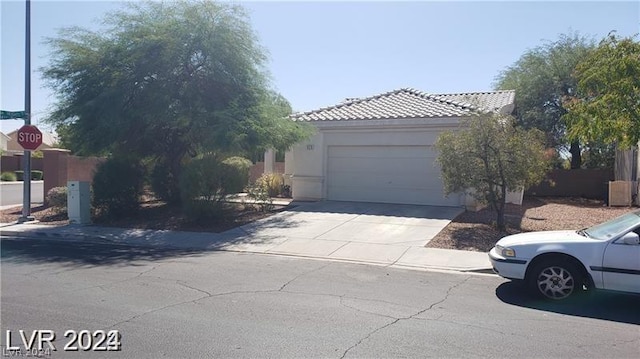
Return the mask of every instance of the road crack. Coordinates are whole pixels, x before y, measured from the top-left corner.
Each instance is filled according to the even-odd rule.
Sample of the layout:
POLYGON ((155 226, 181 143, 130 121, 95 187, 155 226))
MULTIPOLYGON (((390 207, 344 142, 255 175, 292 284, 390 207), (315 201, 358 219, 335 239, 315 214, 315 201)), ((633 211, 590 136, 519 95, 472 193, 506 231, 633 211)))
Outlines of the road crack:
POLYGON ((406 320, 414 319, 418 316, 432 309, 437 305, 441 304, 449 298, 451 291, 468 281, 472 277, 466 277, 465 279, 454 285, 448 288, 447 291, 442 299, 429 305, 429 306, 409 316, 405 317, 396 318, 392 321, 382 326, 375 329, 367 334, 357 342, 353 345, 345 350, 340 358, 340 359, 344 359, 348 354, 352 350, 356 348, 365 341, 375 334, 387 328, 392 326, 401 321, 406 320))
POLYGON ((331 265, 333 263, 328 263, 324 265, 314 269, 300 274, 296 276, 292 279, 282 285, 278 290, 279 291, 284 291, 285 288, 292 283, 297 280, 301 278, 314 272, 319 271, 331 265))
MULTIPOLYGON (((191 303, 195 304, 204 299, 239 294, 277 293, 282 292, 295 293, 293 292, 283 291, 287 286, 296 280, 306 275, 324 269, 333 263, 328 263, 324 265, 296 276, 282 285, 278 289, 260 290, 230 291, 231 292, 214 293, 189 285, 182 281, 178 280, 175 281, 177 285, 199 292, 204 295, 197 298, 167 305, 137 314, 125 320, 120 321, 104 329, 107 330, 132 321, 141 317, 167 309, 181 305, 191 303)), ((138 277, 155 269, 155 267, 139 274, 134 278, 138 277)), ((127 280, 133 279, 132 277, 127 280)))

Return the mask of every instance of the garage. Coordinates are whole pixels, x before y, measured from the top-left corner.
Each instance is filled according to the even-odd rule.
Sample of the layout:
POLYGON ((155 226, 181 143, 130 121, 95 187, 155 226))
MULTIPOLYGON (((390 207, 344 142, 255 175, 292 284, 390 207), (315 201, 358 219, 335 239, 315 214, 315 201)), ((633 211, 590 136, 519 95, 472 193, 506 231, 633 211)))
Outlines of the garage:
POLYGON ((450 206, 458 204, 459 197, 444 198, 442 183, 439 177, 439 168, 435 162, 436 154, 431 146, 329 146, 327 153, 327 199, 334 200, 372 202, 439 205, 450 206))
POLYGON ((515 91, 507 91, 443 94, 429 94, 414 89, 406 88, 368 97, 350 98, 336 105, 290 115, 293 121, 311 124, 315 132, 310 138, 292 147, 285 155, 285 177, 291 187, 292 195, 295 200, 306 201, 327 200, 464 207, 474 208, 474 199, 461 192, 445 197, 440 168, 436 162, 437 155, 434 145, 444 131, 458 131, 464 120, 479 110, 510 114, 515 108, 515 91))

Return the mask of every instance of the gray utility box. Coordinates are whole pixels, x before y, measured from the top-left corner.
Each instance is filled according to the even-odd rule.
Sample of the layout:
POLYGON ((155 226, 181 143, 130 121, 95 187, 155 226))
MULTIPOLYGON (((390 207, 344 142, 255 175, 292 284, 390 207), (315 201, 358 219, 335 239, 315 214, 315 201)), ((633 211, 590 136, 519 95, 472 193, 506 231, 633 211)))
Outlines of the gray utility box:
POLYGON ((91 224, 90 209, 90 186, 89 182, 75 181, 68 181, 67 188, 67 206, 70 223, 79 224, 91 224))

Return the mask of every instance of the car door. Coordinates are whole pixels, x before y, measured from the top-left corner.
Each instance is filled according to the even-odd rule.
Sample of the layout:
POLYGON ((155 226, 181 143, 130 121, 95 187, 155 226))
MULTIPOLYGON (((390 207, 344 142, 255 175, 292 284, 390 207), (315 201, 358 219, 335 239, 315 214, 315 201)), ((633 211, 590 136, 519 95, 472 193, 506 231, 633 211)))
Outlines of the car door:
MULTIPOLYGON (((605 289, 630 292, 640 293, 640 244, 625 244, 621 237, 608 245, 605 250, 602 267, 603 283, 605 289)), ((640 234, 640 228, 637 228, 633 231, 640 234)))

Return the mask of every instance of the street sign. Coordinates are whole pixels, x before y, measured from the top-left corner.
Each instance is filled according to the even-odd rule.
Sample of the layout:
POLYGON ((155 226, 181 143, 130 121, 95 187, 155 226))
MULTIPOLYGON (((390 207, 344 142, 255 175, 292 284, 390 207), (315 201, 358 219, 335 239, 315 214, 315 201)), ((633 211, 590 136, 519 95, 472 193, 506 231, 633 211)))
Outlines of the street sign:
POLYGON ((1 112, 0 110, 0 120, 19 119, 23 119, 27 117, 25 111, 6 111, 2 110, 1 112))
POLYGON ((35 126, 31 125, 25 125, 19 129, 17 133, 17 142, 26 150, 36 150, 42 143, 43 136, 39 129, 35 126))

